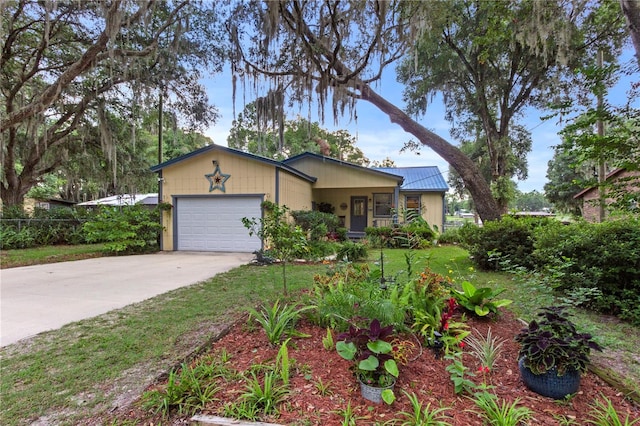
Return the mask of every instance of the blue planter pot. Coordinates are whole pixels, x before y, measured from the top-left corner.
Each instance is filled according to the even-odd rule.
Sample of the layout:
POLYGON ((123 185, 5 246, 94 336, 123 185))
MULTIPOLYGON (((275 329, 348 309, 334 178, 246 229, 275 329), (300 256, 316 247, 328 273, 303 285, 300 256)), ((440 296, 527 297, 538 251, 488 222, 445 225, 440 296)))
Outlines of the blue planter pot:
POLYGON ((579 388, 581 376, 579 371, 574 370, 568 371, 563 376, 558 376, 556 369, 550 370, 543 374, 533 374, 530 369, 524 365, 524 358, 521 358, 518 364, 522 379, 526 386, 532 391, 544 396, 556 399, 563 399, 568 395, 576 393, 579 388))

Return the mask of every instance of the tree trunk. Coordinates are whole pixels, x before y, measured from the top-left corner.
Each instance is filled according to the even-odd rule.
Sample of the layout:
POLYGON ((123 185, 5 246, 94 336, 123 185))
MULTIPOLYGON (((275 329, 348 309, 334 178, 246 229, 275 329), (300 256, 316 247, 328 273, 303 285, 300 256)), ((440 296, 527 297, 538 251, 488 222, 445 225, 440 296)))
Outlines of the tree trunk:
POLYGON ((3 185, 0 185, 0 196, 2 203, 3 208, 11 207, 16 206, 20 206, 24 204, 24 198, 27 193, 32 186, 33 185, 23 185, 20 179, 12 179, 7 181, 7 186, 3 185))
POLYGON ((405 113, 372 90, 368 85, 362 85, 360 98, 369 102, 374 105, 381 111, 389 116, 391 122, 399 125, 407 132, 413 135, 424 145, 432 149, 453 167, 463 180, 466 188, 473 198, 478 214, 483 221, 498 220, 501 216, 500 207, 492 195, 490 187, 475 164, 458 148, 416 122, 405 113))
POLYGON ((636 52, 636 58, 639 65, 640 65, 640 2, 637 0, 620 0, 621 7, 624 15, 625 15, 629 32, 636 52))

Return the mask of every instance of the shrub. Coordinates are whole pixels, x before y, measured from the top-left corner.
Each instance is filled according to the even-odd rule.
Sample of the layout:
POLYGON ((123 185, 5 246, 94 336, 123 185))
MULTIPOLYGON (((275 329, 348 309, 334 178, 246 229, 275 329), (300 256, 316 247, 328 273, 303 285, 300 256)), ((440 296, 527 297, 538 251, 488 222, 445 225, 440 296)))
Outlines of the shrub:
POLYGON ((30 214, 26 213, 19 207, 11 207, 2 212, 2 225, 0 247, 4 249, 12 249, 27 248, 45 245, 66 244, 80 244, 86 242, 81 223, 89 216, 85 211, 59 207, 48 210, 37 208, 30 214))
POLYGON ((547 218, 537 218, 504 216, 498 221, 486 222, 482 228, 466 223, 459 231, 464 245, 469 250, 474 262, 479 267, 486 270, 491 269, 504 269, 505 265, 516 266, 521 266, 531 269, 534 265, 532 254, 534 250, 534 242, 533 233, 537 228, 549 226, 552 220, 547 218))
POLYGON ((338 260, 343 260, 345 259, 350 262, 354 262, 366 259, 368 254, 368 250, 366 245, 359 243, 347 241, 342 243, 337 252, 337 256, 338 260))
POLYGON ((559 277, 556 281, 555 288, 566 293, 587 288, 596 288, 602 293, 590 303, 598 310, 616 315, 640 325, 640 312, 637 295, 640 290, 640 219, 625 219, 595 224, 591 224, 582 222, 566 226, 558 226, 536 229, 534 259, 539 269, 558 272, 559 277))
POLYGON ((462 242, 462 238, 460 234, 460 228, 451 228, 446 230, 438 236, 438 243, 443 244, 459 244, 462 242))
POLYGON ((349 320, 355 318, 377 318, 385 325, 393 325, 397 329, 403 329, 406 316, 407 305, 399 302, 398 287, 385 288, 381 287, 378 270, 370 272, 367 265, 350 264, 338 264, 331 275, 315 275, 314 280, 314 286, 313 295, 309 303, 317 307, 311 321, 323 327, 329 326, 335 329, 343 331, 349 326, 349 320))
POLYGON ((392 248, 409 248, 414 249, 425 248, 429 246, 435 238, 435 231, 423 220, 415 220, 414 222, 400 226, 386 227, 369 227, 365 228, 365 233, 367 237, 372 243, 373 246, 392 248))
POLYGON ((301 227, 306 232, 307 232, 311 241, 318 241, 327 237, 328 233, 336 232, 340 224, 340 220, 336 215, 319 211, 311 211, 299 210, 290 212, 295 221, 295 224, 301 227))
POLYGON ((115 253, 124 252, 143 252, 157 249, 159 237, 162 226, 159 222, 159 214, 157 209, 151 210, 143 206, 136 205, 123 207, 102 206, 94 219, 84 223, 84 229, 87 235, 87 240, 91 242, 104 242, 107 250, 115 253))

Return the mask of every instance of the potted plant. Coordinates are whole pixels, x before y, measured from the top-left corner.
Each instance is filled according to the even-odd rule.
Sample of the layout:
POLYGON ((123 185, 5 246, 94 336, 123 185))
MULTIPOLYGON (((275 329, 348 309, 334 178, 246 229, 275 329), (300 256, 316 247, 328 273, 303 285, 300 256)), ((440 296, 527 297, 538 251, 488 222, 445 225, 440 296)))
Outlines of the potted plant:
POLYGON ((361 328, 351 325, 348 331, 337 336, 336 349, 340 356, 354 363, 353 367, 356 377, 360 383, 363 397, 378 404, 383 400, 390 405, 395 399, 393 387, 399 374, 398 366, 392 354, 393 348, 388 340, 393 334, 393 326, 382 327, 379 319, 373 319, 367 328, 361 328))
POLYGON ((522 378, 527 387, 533 391, 544 396, 561 399, 578 391, 581 375, 586 372, 591 350, 603 350, 593 339, 590 334, 578 332, 574 323, 570 319, 565 307, 547 307, 542 309, 538 315, 541 319, 531 321, 514 339, 522 345, 519 354, 519 366, 522 378))

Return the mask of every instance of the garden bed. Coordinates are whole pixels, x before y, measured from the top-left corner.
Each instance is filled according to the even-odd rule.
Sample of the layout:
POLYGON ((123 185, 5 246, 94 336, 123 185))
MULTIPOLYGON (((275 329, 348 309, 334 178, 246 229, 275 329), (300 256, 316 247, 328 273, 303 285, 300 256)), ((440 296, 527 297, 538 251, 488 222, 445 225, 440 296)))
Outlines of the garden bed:
MULTIPOLYGON (((431 408, 447 407, 446 420, 450 425, 482 425, 483 421, 471 395, 456 395, 450 374, 444 369, 452 362, 441 358, 437 359, 429 348, 414 347, 409 355, 410 361, 401 366, 395 392, 397 399, 392 405, 370 403, 362 398, 348 362, 340 357, 335 350, 325 350, 322 340, 328 332, 324 329, 303 321, 296 328, 311 337, 293 338, 288 344, 291 369, 290 393, 278 407, 279 414, 261 417, 262 421, 287 425, 303 425, 380 424, 402 417, 401 412, 412 412, 412 407, 404 391, 415 394, 424 406, 431 403, 431 408), (344 423, 349 409, 354 423, 344 423)), ((538 395, 528 390, 521 381, 517 366, 518 344, 512 339, 524 325, 508 311, 502 310, 500 316, 493 318, 470 318, 467 323, 474 332, 485 336, 490 326, 493 336, 501 338, 504 342, 501 353, 492 370, 484 374, 477 371, 482 365, 464 348, 464 365, 476 376, 468 378, 478 385, 486 383, 499 399, 509 403, 519 400, 519 404, 533 410, 532 425, 585 424, 596 401, 610 400, 621 417, 640 418, 640 408, 627 400, 621 392, 608 385, 592 373, 584 375, 578 394, 564 400, 556 401, 538 395)), ((245 372, 257 365, 273 365, 279 348, 270 345, 261 327, 249 327, 242 322, 232 328, 229 333, 207 348, 199 358, 207 357, 212 360, 228 359, 224 366, 238 372, 245 372)), ((246 392, 246 381, 237 377, 230 381, 218 379, 219 390, 215 395, 216 400, 207 404, 199 413, 225 415, 224 406, 238 403, 240 395, 246 392)), ((136 419, 138 424, 155 424, 160 420, 158 415, 152 416, 138 406, 121 418, 136 419)), ((189 417, 172 411, 172 424, 179 424, 189 417)), ((149 390, 166 388, 166 381, 151 386, 149 390)), ((416 341, 410 336, 406 336, 407 341, 416 341)))

